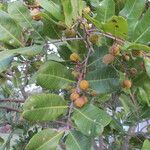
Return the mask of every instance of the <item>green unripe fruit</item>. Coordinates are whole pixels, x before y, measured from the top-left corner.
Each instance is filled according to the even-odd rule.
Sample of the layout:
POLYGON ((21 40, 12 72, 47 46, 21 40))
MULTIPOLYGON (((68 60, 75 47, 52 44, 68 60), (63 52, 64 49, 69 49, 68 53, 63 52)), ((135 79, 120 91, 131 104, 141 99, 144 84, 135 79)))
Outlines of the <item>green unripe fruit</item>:
POLYGON ((66 29, 65 31, 65 35, 67 38, 71 38, 76 37, 76 31, 75 30, 71 28, 72 29, 66 29))
POLYGON ((99 35, 95 34, 91 34, 89 38, 89 41, 93 44, 97 44, 99 40, 99 35))

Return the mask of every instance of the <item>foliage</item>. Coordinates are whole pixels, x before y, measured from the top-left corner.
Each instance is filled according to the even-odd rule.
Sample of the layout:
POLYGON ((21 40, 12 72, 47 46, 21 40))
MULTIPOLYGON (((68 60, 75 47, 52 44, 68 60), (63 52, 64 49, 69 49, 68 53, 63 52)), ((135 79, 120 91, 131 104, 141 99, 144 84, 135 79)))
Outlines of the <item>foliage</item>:
POLYGON ((31 0, 26 1, 18 0, 19 1, 7 3, 0 3, 0 106, 0 127, 10 134, 7 140, 0 136, 0 145, 3 150, 12 148, 16 150, 22 149, 29 150, 53 150, 57 149, 78 150, 107 149, 112 150, 121 149, 125 150, 130 149, 136 149, 149 150, 149 127, 148 125, 150 117, 150 60, 150 12, 149 3, 145 0, 123 0, 121 1, 113 0, 31 0), (19 136, 18 140, 12 146, 11 141, 14 135, 19 136), (38 89, 35 91, 27 92, 34 84, 38 89), (147 125, 140 130, 138 127, 140 122, 147 125))

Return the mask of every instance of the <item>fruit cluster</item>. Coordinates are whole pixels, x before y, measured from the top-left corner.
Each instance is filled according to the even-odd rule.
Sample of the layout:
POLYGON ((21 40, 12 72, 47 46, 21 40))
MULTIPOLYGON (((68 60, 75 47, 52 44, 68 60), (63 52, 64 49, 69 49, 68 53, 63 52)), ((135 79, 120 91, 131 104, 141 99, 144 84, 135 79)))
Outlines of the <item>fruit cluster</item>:
POLYGON ((119 45, 115 43, 116 44, 111 45, 113 46, 111 48, 110 46, 109 53, 105 55, 104 54, 103 61, 106 65, 110 64, 115 60, 115 56, 118 56, 120 53, 120 45, 119 45))

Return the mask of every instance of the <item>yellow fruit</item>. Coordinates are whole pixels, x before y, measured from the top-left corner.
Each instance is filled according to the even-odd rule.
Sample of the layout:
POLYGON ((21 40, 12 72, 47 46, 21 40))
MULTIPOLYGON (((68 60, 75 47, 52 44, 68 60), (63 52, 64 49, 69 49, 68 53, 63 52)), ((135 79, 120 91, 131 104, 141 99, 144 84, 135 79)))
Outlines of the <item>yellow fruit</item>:
POLYGON ((109 53, 115 56, 119 55, 120 53, 120 46, 118 44, 114 44, 109 50, 109 53))
POLYGON ((79 98, 79 94, 75 92, 71 94, 70 97, 71 100, 74 101, 79 98))
POLYGON ((71 38, 76 37, 76 31, 72 28, 70 29, 66 29, 65 31, 65 35, 67 38, 71 38))
POLYGON ((90 42, 93 44, 97 44, 99 40, 99 35, 95 34, 91 34, 89 38, 90 42))
POLYGON ((79 98, 75 100, 74 104, 75 106, 80 108, 84 106, 87 102, 87 100, 88 102, 87 97, 83 96, 81 97, 79 97, 79 98))
POLYGON ((79 83, 80 89, 81 89, 85 91, 88 90, 89 86, 90 86, 88 81, 84 80, 80 81, 80 85, 79 83))
POLYGON ((85 23, 84 25, 82 23, 80 26, 81 29, 85 29, 83 28, 85 27, 86 30, 90 30, 92 28, 92 24, 85 23))
POLYGON ((114 61, 115 57, 111 54, 106 54, 105 56, 104 54, 103 61, 106 65, 110 64, 114 61))
POLYGON ((41 13, 39 9, 37 8, 33 8, 35 9, 30 10, 31 15, 33 20, 36 20, 37 21, 41 19, 40 13, 41 13))
POLYGON ((90 7, 85 7, 83 10, 83 12, 87 14, 90 13, 91 10, 90 7))
POLYGON ((76 53, 72 53, 70 56, 70 60, 74 62, 76 62, 80 61, 80 56, 76 53))
POLYGON ((132 56, 134 57, 138 57, 142 56, 142 51, 138 50, 132 50, 132 56))
POLYGON ((125 54, 123 58, 125 61, 129 61, 130 60, 130 56, 126 54, 126 56, 125 54))
POLYGON ((123 88, 130 89, 132 86, 132 82, 129 80, 127 79, 123 81, 122 86, 123 88))

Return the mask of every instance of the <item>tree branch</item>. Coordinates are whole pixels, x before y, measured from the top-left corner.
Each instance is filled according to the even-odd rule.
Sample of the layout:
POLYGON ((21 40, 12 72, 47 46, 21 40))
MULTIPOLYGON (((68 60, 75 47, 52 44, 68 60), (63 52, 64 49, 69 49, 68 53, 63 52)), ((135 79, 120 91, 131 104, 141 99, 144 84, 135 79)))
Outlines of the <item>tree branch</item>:
POLYGON ((122 150, 129 150, 130 148, 130 140, 131 138, 134 134, 136 126, 131 126, 130 128, 129 126, 128 135, 127 134, 124 138, 124 142, 122 148, 122 150))
POLYGON ((96 29, 92 29, 87 31, 91 32, 89 33, 93 33, 101 35, 111 39, 115 40, 120 43, 122 43, 122 44, 126 42, 126 41, 120 38, 118 38, 109 33, 102 32, 96 29))
POLYGON ((8 102, 21 103, 22 103, 26 102, 24 100, 12 99, 0 99, 0 103, 5 102, 3 103, 8 102))
POLYGON ((21 113, 21 111, 17 109, 8 107, 2 106, 0 106, 0 109, 4 109, 8 111, 13 111, 21 113))

